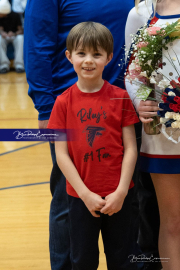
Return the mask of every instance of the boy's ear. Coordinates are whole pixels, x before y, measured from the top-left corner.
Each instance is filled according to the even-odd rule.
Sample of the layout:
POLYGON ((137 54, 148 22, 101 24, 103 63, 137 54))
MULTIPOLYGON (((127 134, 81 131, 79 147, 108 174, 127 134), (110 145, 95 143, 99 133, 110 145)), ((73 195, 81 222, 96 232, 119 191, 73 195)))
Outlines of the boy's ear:
POLYGON ((113 53, 112 53, 108 56, 106 65, 108 65, 108 63, 112 60, 113 56, 113 53))
POLYGON ((65 52, 66 58, 71 62, 69 63, 73 64, 71 54, 67 49, 65 52))

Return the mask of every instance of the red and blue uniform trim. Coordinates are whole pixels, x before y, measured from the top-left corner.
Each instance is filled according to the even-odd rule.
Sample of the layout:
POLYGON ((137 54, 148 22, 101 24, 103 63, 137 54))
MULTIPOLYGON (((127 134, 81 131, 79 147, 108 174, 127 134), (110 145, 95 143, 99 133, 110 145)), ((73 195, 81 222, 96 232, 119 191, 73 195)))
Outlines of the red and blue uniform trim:
POLYGON ((148 154, 141 152, 140 154, 139 163, 140 169, 143 171, 151 173, 155 173, 172 174, 180 174, 180 155, 154 155, 148 154))

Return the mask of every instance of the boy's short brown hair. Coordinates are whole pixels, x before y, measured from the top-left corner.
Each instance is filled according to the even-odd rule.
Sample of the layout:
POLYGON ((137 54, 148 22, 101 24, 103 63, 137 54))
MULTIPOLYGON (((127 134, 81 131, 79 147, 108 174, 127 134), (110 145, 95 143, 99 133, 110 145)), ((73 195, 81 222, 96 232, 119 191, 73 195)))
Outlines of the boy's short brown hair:
POLYGON ((78 24, 73 27, 68 35, 66 42, 67 51, 68 50, 71 54, 73 50, 77 50, 77 48, 81 45, 82 50, 86 47, 91 48, 95 51, 98 51, 98 47, 100 47, 106 51, 108 57, 113 51, 113 37, 111 33, 108 28, 107 28, 103 25, 99 23, 89 21, 87 22, 83 22, 78 24))

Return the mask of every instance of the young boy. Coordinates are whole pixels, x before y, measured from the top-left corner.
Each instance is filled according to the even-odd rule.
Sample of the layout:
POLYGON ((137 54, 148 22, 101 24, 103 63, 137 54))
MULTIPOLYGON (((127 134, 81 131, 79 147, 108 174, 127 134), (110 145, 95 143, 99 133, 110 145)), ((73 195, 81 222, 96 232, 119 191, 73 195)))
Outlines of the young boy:
POLYGON ((126 270, 137 269, 136 265, 127 260, 130 255, 131 237, 131 197, 127 190, 133 186, 131 179, 135 166, 137 155, 135 134, 133 124, 139 121, 129 97, 126 91, 114 86, 103 80, 102 75, 104 68, 111 60, 113 56, 113 37, 109 30, 104 26, 98 23, 90 22, 85 22, 79 24, 72 28, 67 39, 67 46, 66 57, 73 65, 78 77, 78 82, 57 97, 49 122, 48 128, 55 129, 74 129, 78 136, 78 140, 70 141, 56 141, 55 144, 57 162, 67 180, 67 189, 69 204, 70 234, 71 244, 71 257, 73 270, 96 270, 98 267, 99 256, 98 243, 99 233, 101 229, 103 239, 108 269, 113 270, 128 269, 126 270))

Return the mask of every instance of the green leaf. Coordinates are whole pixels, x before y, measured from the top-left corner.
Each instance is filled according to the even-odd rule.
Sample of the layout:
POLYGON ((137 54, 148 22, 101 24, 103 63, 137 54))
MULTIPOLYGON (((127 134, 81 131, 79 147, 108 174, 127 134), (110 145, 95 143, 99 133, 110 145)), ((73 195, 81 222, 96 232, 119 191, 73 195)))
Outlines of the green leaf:
POLYGON ((139 88, 136 95, 137 97, 144 101, 146 101, 153 89, 147 86, 142 84, 139 88))

